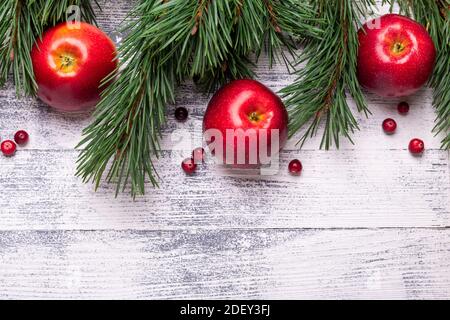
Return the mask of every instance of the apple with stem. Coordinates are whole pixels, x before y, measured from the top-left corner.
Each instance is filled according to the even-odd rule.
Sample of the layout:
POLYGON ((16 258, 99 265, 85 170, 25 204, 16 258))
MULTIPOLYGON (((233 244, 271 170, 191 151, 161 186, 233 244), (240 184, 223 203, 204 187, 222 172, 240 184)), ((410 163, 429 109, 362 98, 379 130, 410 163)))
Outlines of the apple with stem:
POLYGON ((221 88, 213 97, 208 106, 204 117, 203 128, 205 139, 212 153, 220 161, 234 167, 250 167, 268 164, 273 156, 279 152, 286 142, 288 134, 288 115, 285 107, 280 98, 266 86, 255 80, 243 79, 233 81, 221 88))
POLYGON ((436 56, 436 49, 431 37, 423 26, 410 18, 395 14, 388 14, 367 23, 358 31, 359 49, 357 65, 357 72, 359 83, 369 91, 383 97, 398 97, 411 95, 425 85, 433 72, 436 56))
POLYGON ((42 38, 38 39, 32 49, 31 55, 36 82, 38 86, 38 95, 41 100, 50 106, 60 111, 69 112, 77 112, 89 110, 95 106, 100 99, 101 93, 108 85, 102 82, 106 77, 113 74, 117 67, 117 54, 115 45, 107 35, 95 26, 85 23, 79 23, 75 25, 68 23, 61 23, 44 32, 42 38))

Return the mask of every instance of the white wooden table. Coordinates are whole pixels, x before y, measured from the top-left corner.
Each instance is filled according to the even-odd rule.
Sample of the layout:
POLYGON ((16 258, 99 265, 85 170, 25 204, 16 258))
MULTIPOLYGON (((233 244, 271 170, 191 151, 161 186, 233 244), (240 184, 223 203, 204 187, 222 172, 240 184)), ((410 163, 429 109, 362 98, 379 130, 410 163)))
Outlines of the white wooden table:
MULTIPOLYGON (((280 174, 271 177, 232 174, 210 165, 193 177, 186 177, 179 167, 180 161, 189 154, 191 146, 185 145, 184 153, 172 150, 171 133, 177 129, 186 130, 199 140, 202 118, 208 99, 188 83, 179 88, 178 103, 190 109, 190 119, 182 125, 173 120, 174 105, 168 108, 169 122, 164 132, 163 158, 156 164, 162 179, 161 186, 133 202, 126 193, 114 200, 114 186, 103 185, 97 193, 74 176, 77 153, 74 149, 82 130, 90 121, 89 115, 75 116, 59 114, 31 99, 16 99, 12 83, 0 90, 0 137, 5 140, 18 129, 26 129, 31 135, 30 143, 11 158, 0 157, 0 298, 272 298, 276 299, 325 298, 420 298, 450 298, 450 248, 449 153, 439 149, 441 136, 435 137, 431 133, 435 115, 431 105, 431 92, 427 88, 408 99, 411 109, 409 116, 398 116, 395 101, 368 96, 373 115, 368 119, 358 115, 361 131, 354 135, 355 145, 344 142, 339 151, 318 151, 319 138, 308 142, 303 150, 299 151, 293 138, 283 153, 280 174), (408 141, 415 136, 425 140, 427 150, 422 158, 412 157, 407 150, 408 141), (286 165, 295 156, 304 163, 304 173, 300 178, 288 176, 286 165), (397 134, 390 136, 383 134, 380 123, 387 117, 394 117, 400 126, 397 134)), ((99 14, 100 26, 110 34, 132 6, 127 0, 101 2, 105 10, 99 14)), ((257 70, 261 81, 275 91, 294 80, 281 65, 270 71, 264 58, 257 70)))

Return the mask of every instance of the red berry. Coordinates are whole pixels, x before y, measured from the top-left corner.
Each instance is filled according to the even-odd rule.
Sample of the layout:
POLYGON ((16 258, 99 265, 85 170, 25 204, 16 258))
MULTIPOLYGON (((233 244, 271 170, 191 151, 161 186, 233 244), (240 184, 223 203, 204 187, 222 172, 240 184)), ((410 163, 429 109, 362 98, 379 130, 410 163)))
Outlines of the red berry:
POLYGON ((425 148, 424 142, 421 139, 415 138, 411 140, 409 144, 409 151, 413 154, 422 154, 425 148))
POLYGON ((197 147, 199 148, 194 149, 192 154, 192 158, 193 158, 196 164, 199 164, 204 162, 204 156, 205 150, 201 147, 197 147))
POLYGON ((11 156, 15 153, 16 149, 16 145, 13 141, 9 140, 6 140, 1 143, 1 149, 2 153, 6 156, 11 156))
POLYGON ((303 167, 302 168, 302 163, 297 159, 293 159, 289 164, 289 172, 293 175, 300 175, 301 172, 303 167))
POLYGON ((383 121, 382 126, 383 129, 386 134, 393 134, 395 131, 397 127, 395 120, 388 118, 383 121))
POLYGON ((186 158, 182 163, 182 168, 185 172, 185 173, 189 174, 193 174, 195 171, 197 166, 195 163, 193 158, 186 158))
POLYGON ((397 109, 400 114, 405 115, 409 112, 409 109, 410 107, 408 103, 403 101, 398 104, 397 109))
POLYGON ((188 110, 186 108, 182 107, 178 107, 175 111, 175 118, 179 121, 185 121, 187 119, 188 115, 188 110))
POLYGON ((22 130, 15 132, 14 138, 15 142, 20 145, 26 144, 28 142, 29 136, 27 132, 23 130, 22 130))

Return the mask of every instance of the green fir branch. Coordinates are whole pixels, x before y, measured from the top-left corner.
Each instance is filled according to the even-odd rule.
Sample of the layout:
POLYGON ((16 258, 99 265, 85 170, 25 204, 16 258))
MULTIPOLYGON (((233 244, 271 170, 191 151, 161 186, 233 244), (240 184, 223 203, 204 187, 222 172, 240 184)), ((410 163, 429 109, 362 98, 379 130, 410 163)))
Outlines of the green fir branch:
POLYGON ((78 162, 77 174, 86 182, 94 182, 97 189, 105 175, 107 182, 116 183, 116 195, 130 185, 132 197, 145 193, 146 181, 157 187, 159 179, 153 167, 153 157, 158 157, 160 148, 159 143, 161 129, 165 122, 165 105, 175 102, 176 85, 187 78, 193 78, 199 83, 211 90, 231 79, 253 77, 251 56, 258 57, 264 48, 274 58, 280 47, 290 43, 290 38, 319 37, 321 30, 317 26, 317 19, 311 5, 293 0, 172 0, 168 1, 154 0, 141 0, 129 17, 123 33, 128 34, 119 51, 121 71, 116 81, 104 91, 102 99, 96 109, 94 122, 85 129, 83 138, 78 147, 82 148, 78 162), (284 32, 283 27, 288 32, 297 31, 291 35, 284 32))
POLYGON ((96 24, 96 16, 94 11, 94 7, 92 5, 92 1, 101 11, 101 8, 97 0, 76 0, 46 0, 41 3, 42 7, 42 11, 40 14, 43 26, 52 26, 62 21, 66 21, 67 15, 73 14, 71 12, 67 12, 71 6, 77 6, 80 11, 80 16, 81 20, 92 24, 96 24))
POLYGON ((437 57, 434 71, 430 81, 430 85, 433 89, 433 105, 436 111, 437 116, 434 131, 437 134, 442 133, 445 135, 442 143, 442 149, 450 149, 450 0, 416 0, 412 1, 406 0, 385 0, 391 4, 391 12, 394 8, 394 4, 398 4, 401 13, 411 16, 417 21, 426 27, 435 44, 437 51, 437 57))
POLYGON ((16 88, 16 92, 18 96, 23 92, 28 95, 34 95, 37 89, 37 85, 35 81, 30 53, 32 47, 36 39, 36 35, 42 33, 42 24, 38 21, 36 13, 40 11, 41 9, 36 1, 14 0, 8 0, 0 6, 0 86, 4 86, 12 69, 13 77, 16 88))
POLYGON ((223 85, 230 81, 232 79, 256 78, 256 75, 252 69, 255 65, 253 61, 246 56, 238 55, 232 49, 228 53, 226 60, 222 61, 222 65, 210 69, 201 77, 194 75, 193 79, 196 84, 201 87, 204 92, 212 94, 223 85))
MULTIPOLYGON (((289 70, 293 59, 297 56, 294 51, 296 47, 295 42, 307 38, 320 39, 322 30, 315 26, 319 21, 315 16, 315 11, 311 5, 292 0, 278 1, 273 0, 245 1, 239 0, 235 3, 231 36, 233 40, 232 47, 228 49, 228 56, 218 65, 214 66, 203 76, 199 82, 210 93, 230 80, 240 78, 252 78, 256 76, 252 70, 254 63, 249 57, 253 55, 256 63, 263 51, 267 53, 270 68, 274 63, 283 61, 289 70)), ((198 73, 194 77, 199 77, 198 73)))
POLYGON ((330 0, 315 2, 318 16, 323 20, 322 25, 324 29, 322 39, 318 40, 313 39, 309 41, 297 62, 297 78, 293 83, 280 91, 283 96, 290 115, 290 137, 298 131, 306 124, 311 123, 299 142, 302 146, 307 139, 317 134, 320 124, 324 122, 324 131, 320 146, 328 150, 333 143, 339 148, 340 137, 344 136, 351 141, 351 134, 359 127, 347 101, 347 91, 352 96, 357 106, 358 111, 366 114, 370 113, 368 109, 357 79, 358 30, 360 26, 360 15, 366 15, 374 4, 372 0, 355 1, 351 0, 330 0))
POLYGON ((433 104, 436 110, 437 116, 436 121, 436 125, 434 129, 435 133, 444 133, 446 135, 442 141, 442 148, 449 150, 450 148, 450 39, 450 12, 448 7, 445 12, 446 19, 442 27, 442 34, 441 43, 438 50, 438 56, 433 78, 431 83, 434 89, 434 97, 433 104))

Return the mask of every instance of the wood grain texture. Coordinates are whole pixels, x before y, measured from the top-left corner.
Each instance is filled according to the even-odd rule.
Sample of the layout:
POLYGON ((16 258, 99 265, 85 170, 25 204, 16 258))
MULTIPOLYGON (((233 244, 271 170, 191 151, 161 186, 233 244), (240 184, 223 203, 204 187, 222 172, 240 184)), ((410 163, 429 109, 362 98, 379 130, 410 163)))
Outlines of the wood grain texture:
MULTIPOLYGON (((439 149, 443 135, 434 136, 432 130, 436 116, 431 105, 432 93, 430 89, 425 88, 407 99, 411 106, 411 111, 407 117, 399 116, 396 110, 396 105, 403 99, 380 98, 367 93, 367 98, 372 114, 368 119, 363 115, 358 113, 353 102, 349 102, 361 128, 353 136, 355 145, 351 144, 348 140, 342 139, 341 150, 354 149, 406 149, 411 138, 420 137, 425 141, 428 149, 439 149), (386 136, 381 129, 381 122, 388 117, 392 117, 397 120, 399 127, 395 137, 386 136)), ((91 119, 89 113, 79 114, 62 114, 54 111, 37 100, 29 99, 16 99, 12 83, 8 83, 4 88, 0 88, 0 109, 2 113, 0 120, 0 138, 10 135, 15 128, 25 128, 31 133, 31 142, 28 149, 50 150, 73 149, 80 140, 82 129, 88 125, 91 119)), ((168 106, 167 115, 167 125, 163 130, 162 149, 172 150, 173 146, 172 139, 174 130, 188 130, 196 144, 201 144, 201 131, 203 115, 210 98, 193 85, 190 80, 177 89, 177 106, 168 106), (175 109, 178 105, 182 105, 189 110, 190 116, 187 122, 181 124, 175 121, 173 114, 175 109)), ((114 38, 120 35, 117 30, 119 24, 124 19, 131 8, 134 1, 105 1, 99 2, 104 10, 98 16, 99 24, 102 29, 114 38)), ((288 73, 284 65, 280 63, 271 69, 267 56, 262 56, 255 70, 260 81, 276 92, 295 80, 295 76, 288 73)), ((321 134, 306 143, 304 150, 317 150, 320 143, 321 134)), ((298 150, 296 143, 302 135, 300 131, 296 136, 291 139, 286 147, 287 150, 298 150)), ((387 13, 387 6, 379 6, 380 13, 387 13)), ((323 125, 318 133, 322 133, 323 125)))
POLYGON ((187 177, 180 168, 180 161, 190 153, 165 151, 156 166, 162 180, 160 189, 150 190, 147 196, 138 198, 134 203, 127 193, 114 200, 114 185, 104 185, 96 194, 92 190, 92 185, 84 185, 74 176, 77 151, 36 151, 20 152, 13 158, 1 158, 0 163, 0 182, 3 196, 0 200, 1 229, 5 230, 20 229, 143 229, 147 230, 176 229, 191 227, 212 229, 221 228, 276 228, 303 227, 307 228, 362 227, 442 227, 450 225, 449 174, 447 152, 429 149, 422 158, 414 158, 405 150, 391 150, 384 152, 377 150, 350 150, 329 152, 316 151, 287 151, 283 153, 278 174, 271 176, 258 176, 252 171, 232 171, 209 164, 199 169, 196 175, 187 177), (302 159, 305 168, 302 177, 293 177, 287 174, 287 161, 297 156, 302 159))
POLYGON ((274 231, 258 230, 158 232, 132 231, 41 231, 0 232, 0 298, 74 298, 183 299, 201 298, 322 299, 381 299, 448 298, 450 292, 449 271, 450 230, 441 230, 340 230, 318 231, 280 230, 274 231))
MULTIPOLYGON (((183 105, 191 112, 188 121, 181 124, 173 120, 174 106, 168 106, 166 127, 163 131, 163 153, 156 165, 161 178, 161 189, 148 189, 148 194, 133 202, 126 193, 114 199, 114 185, 103 185, 97 193, 74 176, 78 152, 73 149, 81 135, 81 130, 91 121, 90 114, 62 115, 31 99, 16 99, 12 83, 0 89, 0 140, 9 137, 18 129, 26 129, 31 135, 31 142, 11 158, 0 157, 0 298, 68 298, 187 299, 192 298, 355 299, 450 299, 450 174, 449 153, 439 149, 441 136, 434 137, 432 133, 435 115, 431 105, 431 91, 425 88, 407 100, 411 105, 411 113, 404 118, 396 113, 396 101, 367 96, 373 115, 367 118, 357 115, 361 130, 354 135, 355 146, 343 140, 340 150, 318 151, 320 137, 314 138, 300 151, 292 139, 281 156, 280 171, 274 176, 259 175, 256 171, 231 171, 208 162, 194 177, 186 177, 179 168, 180 162, 193 148, 201 144, 201 123, 208 99, 189 80, 178 89, 177 106, 183 105), (425 140, 427 150, 422 158, 411 157, 407 150, 408 141, 416 136, 425 140), (294 157, 301 159, 305 168, 301 178, 287 175, 286 164, 294 157), (394 136, 383 135, 380 123, 387 117, 395 117, 400 127, 394 136)), ((133 5, 133 1, 102 1, 103 12, 99 13, 99 26, 115 38, 116 29, 133 5)), ((281 65, 269 70, 267 58, 263 56, 256 69, 260 81, 276 91, 295 79, 281 65)))
MULTIPOLYGON (((372 95, 367 95, 370 108, 372 114, 367 118, 363 115, 358 113, 353 102, 349 102, 360 126, 360 130, 355 132, 352 138, 355 144, 351 144, 347 139, 342 138, 340 150, 369 149, 406 149, 410 140, 415 137, 421 137, 426 143, 427 149, 439 149, 443 134, 436 136, 431 132, 434 126, 435 114, 431 105, 432 93, 430 89, 424 89, 407 99, 411 106, 411 110, 407 117, 398 115, 396 107, 400 99, 386 99, 378 98, 372 95), (398 124, 398 129, 395 136, 388 136, 383 133, 381 126, 382 121, 389 117, 394 118, 398 124)), ((9 83, 4 88, 0 88, 0 109, 2 113, 0 120, 0 137, 6 137, 12 134, 16 128, 24 128, 30 133, 31 139, 27 149, 42 150, 49 150, 74 149, 80 140, 82 129, 88 125, 91 119, 90 113, 74 114, 62 114, 55 111, 36 100, 28 99, 16 99, 13 85, 9 83)), ((185 131, 190 134, 193 144, 202 145, 202 125, 203 115, 209 101, 209 97, 202 93, 189 81, 177 89, 177 105, 167 107, 167 124, 162 131, 162 148, 166 150, 172 150, 177 136, 174 131, 185 131), (181 105, 189 110, 189 119, 181 124, 174 119, 174 109, 181 105)), ((276 92, 293 81, 295 77, 286 75, 286 68, 282 64, 269 71, 267 59, 261 59, 258 70, 259 80, 276 92)), ((322 125, 318 135, 307 142, 302 150, 317 150, 320 144, 322 125)), ((285 150, 299 150, 297 144, 303 132, 301 131, 288 142, 285 150)))

